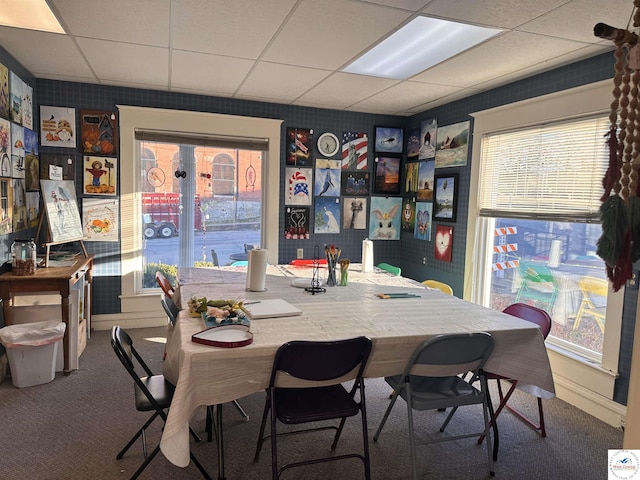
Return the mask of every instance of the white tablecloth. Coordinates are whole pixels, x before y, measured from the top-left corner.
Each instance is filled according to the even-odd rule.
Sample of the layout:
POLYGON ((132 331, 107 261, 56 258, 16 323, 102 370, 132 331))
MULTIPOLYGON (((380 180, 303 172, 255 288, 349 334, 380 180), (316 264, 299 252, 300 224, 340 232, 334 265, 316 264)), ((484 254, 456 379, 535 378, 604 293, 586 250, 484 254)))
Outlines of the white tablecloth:
MULTIPOLYGON (((214 299, 243 299, 247 301, 274 298, 282 298, 301 309, 301 316, 255 320, 250 323, 254 343, 244 347, 231 349, 206 346, 191 342, 191 335, 204 329, 202 318, 191 317, 186 309, 181 312, 176 326, 169 328, 164 375, 177 386, 161 441, 161 449, 166 458, 180 467, 189 464, 189 443, 188 422, 198 406, 225 403, 267 388, 274 355, 279 346, 290 340, 332 340, 364 335, 373 339, 373 349, 365 371, 365 377, 381 377, 401 373, 413 350, 423 341, 437 334, 484 331, 491 333, 495 341, 495 350, 486 366, 487 370, 542 389, 540 396, 553 397, 554 385, 544 341, 538 327, 529 322, 445 294, 408 279, 381 272, 363 274, 355 264, 350 270, 348 287, 327 287, 327 292, 314 295, 290 285, 293 278, 312 276, 310 267, 268 266, 266 292, 245 292, 246 273, 241 269, 180 269, 179 278, 183 307, 192 295, 214 299), (418 298, 380 299, 374 293, 415 293, 418 298)), ((320 269, 321 278, 326 275, 326 270, 320 269)))

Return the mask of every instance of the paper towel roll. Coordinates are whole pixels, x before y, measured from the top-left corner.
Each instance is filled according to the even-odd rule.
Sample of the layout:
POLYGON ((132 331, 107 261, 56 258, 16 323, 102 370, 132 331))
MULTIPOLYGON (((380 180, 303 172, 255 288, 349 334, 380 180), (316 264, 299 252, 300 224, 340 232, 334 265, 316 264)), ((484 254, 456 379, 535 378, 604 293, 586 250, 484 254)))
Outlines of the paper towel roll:
POLYGON ((249 291, 265 291, 266 272, 268 251, 265 249, 254 249, 249 250, 247 271, 246 288, 249 291))
POLYGON ((362 272, 373 272, 373 261, 374 257, 373 250, 373 243, 370 239, 365 239, 362 243, 362 272))
POLYGON ((555 268, 559 267, 561 254, 562 242, 561 240, 552 240, 550 246, 550 251, 548 261, 548 267, 555 268))

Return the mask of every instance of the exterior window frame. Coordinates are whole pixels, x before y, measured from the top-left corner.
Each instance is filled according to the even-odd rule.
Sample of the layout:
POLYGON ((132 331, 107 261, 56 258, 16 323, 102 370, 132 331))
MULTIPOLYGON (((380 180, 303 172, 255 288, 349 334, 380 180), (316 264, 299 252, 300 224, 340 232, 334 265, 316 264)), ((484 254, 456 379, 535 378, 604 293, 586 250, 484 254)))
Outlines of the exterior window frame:
MULTIPOLYGON (((484 225, 479 216, 478 197, 478 183, 481 168, 482 138, 484 134, 508 129, 521 128, 546 122, 554 122, 591 115, 606 114, 610 110, 611 82, 607 80, 471 114, 474 119, 473 132, 473 140, 466 249, 467 267, 465 271, 464 299, 482 304, 482 291, 480 287, 489 258, 475 255, 474 251, 483 249, 478 240, 483 236, 484 225)), ((562 345, 547 343, 556 384, 564 382, 568 385, 572 382, 576 385, 597 393, 611 400, 618 369, 618 363, 622 318, 622 308, 624 293, 622 288, 619 292, 609 294, 607 301, 607 312, 604 344, 601 362, 595 362, 565 349, 562 345), (592 373, 584 376, 585 368, 592 373)), ((567 393, 572 389, 568 386, 567 393)))
MULTIPOLYGON (((150 312, 161 311, 157 292, 138 292, 142 274, 142 227, 141 204, 142 181, 140 174, 139 154, 135 136, 136 129, 180 132, 242 139, 259 138, 269 143, 262 169, 263 198, 262 247, 268 250, 268 262, 274 264, 278 263, 279 235, 280 143, 282 120, 247 117, 221 114, 118 105, 120 124, 121 168, 121 218, 134 220, 122 222, 121 231, 122 270, 121 311, 132 320, 148 319, 150 312)), ((155 320, 151 319, 149 325, 155 324, 155 320)))

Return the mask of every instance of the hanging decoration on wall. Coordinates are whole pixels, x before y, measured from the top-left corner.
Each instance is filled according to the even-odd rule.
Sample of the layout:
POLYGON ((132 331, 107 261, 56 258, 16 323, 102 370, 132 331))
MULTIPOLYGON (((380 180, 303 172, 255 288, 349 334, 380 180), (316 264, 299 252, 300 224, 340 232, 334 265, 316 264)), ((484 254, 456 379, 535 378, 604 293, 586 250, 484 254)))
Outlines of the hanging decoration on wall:
POLYGON ((249 160, 250 162, 245 172, 245 182, 246 180, 245 190, 248 191, 254 192, 255 190, 256 175, 256 171, 251 162, 251 156, 249 160))
MULTIPOLYGON (((638 156, 640 152, 640 138, 637 128, 640 117, 640 106, 638 102, 638 89, 640 85, 640 48, 637 35, 629 31, 612 27, 599 22, 594 28, 594 36, 614 41, 615 70, 613 94, 609 118, 610 126, 607 140, 609 149, 609 167, 602 181, 604 189, 600 211, 603 233, 597 243, 597 254, 605 261, 607 276, 611 280, 614 291, 618 291, 633 274, 633 263, 640 259, 640 184, 638 180, 638 156)), ((633 27, 640 27, 640 0, 634 0, 633 27)))

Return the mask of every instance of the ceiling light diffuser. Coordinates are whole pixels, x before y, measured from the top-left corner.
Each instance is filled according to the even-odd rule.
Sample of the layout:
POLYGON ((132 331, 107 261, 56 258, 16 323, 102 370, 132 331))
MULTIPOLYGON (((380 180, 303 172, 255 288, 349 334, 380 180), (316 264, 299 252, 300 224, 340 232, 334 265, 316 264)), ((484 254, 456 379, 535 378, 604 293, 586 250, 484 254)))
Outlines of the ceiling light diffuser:
POLYGON ((395 79, 406 79, 491 38, 501 33, 504 30, 476 26, 427 17, 419 16, 397 31, 346 67, 343 72, 395 79))
POLYGON ((0 25, 26 29, 65 34, 64 30, 51 10, 45 0, 0 0, 0 25))

